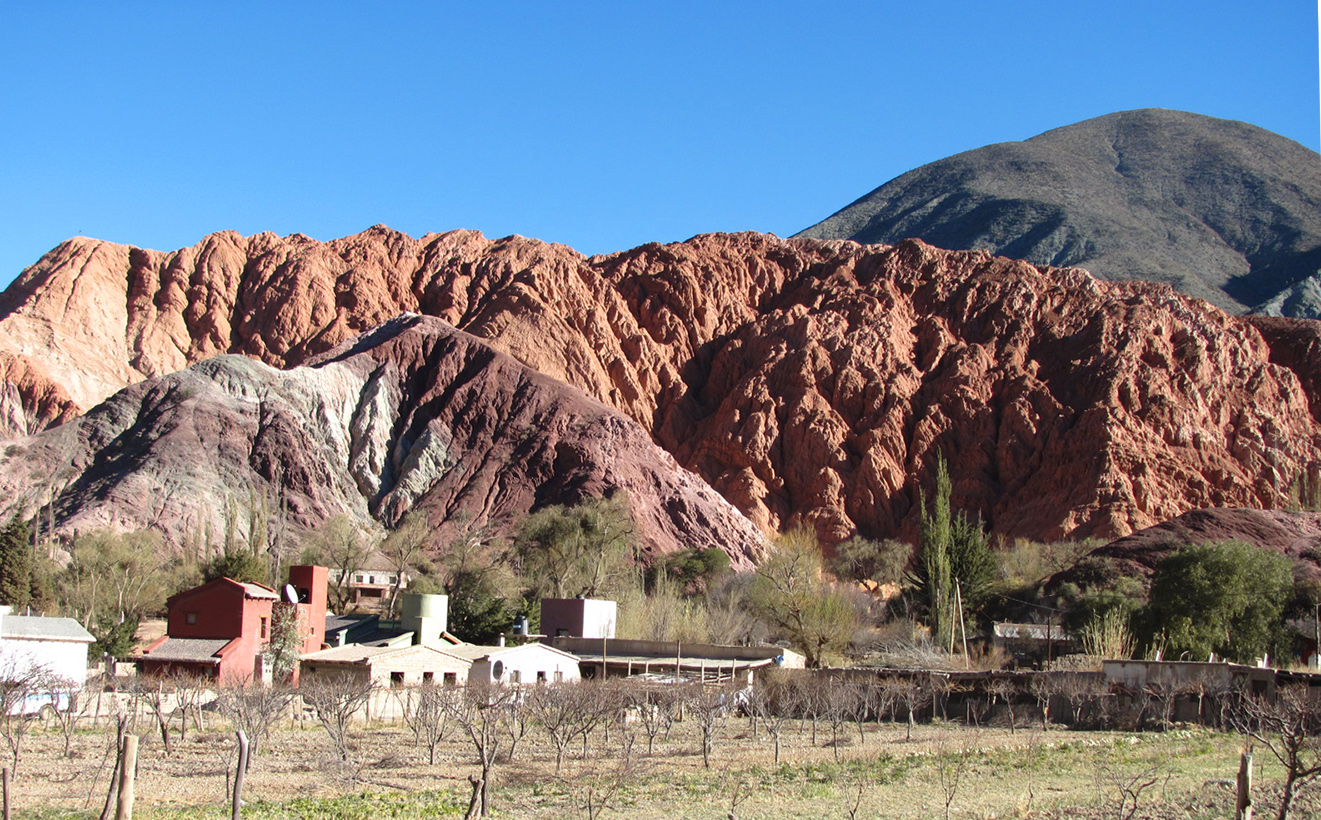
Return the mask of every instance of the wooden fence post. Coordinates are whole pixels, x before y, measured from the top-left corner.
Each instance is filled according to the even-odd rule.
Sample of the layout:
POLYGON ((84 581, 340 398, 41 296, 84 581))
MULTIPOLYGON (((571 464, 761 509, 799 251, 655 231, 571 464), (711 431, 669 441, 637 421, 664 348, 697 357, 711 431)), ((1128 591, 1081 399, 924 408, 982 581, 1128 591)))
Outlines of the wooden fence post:
POLYGON ((135 774, 137 759, 138 736, 129 732, 124 738, 120 774, 120 780, 116 816, 116 820, 132 820, 135 783, 135 774))
POLYGON ((232 820, 241 820, 241 796, 245 771, 248 765, 249 751, 249 741, 244 730, 237 730, 237 735, 239 747, 238 763, 235 775, 232 803, 232 820))
POLYGON ((10 783, 10 771, 8 767, 4 767, 2 771, 3 787, 3 820, 11 820, 10 783))
POLYGON ((1252 784, 1253 751, 1250 746, 1241 756, 1240 767, 1237 778, 1237 794, 1235 820, 1253 820, 1253 810, 1251 793, 1252 784))

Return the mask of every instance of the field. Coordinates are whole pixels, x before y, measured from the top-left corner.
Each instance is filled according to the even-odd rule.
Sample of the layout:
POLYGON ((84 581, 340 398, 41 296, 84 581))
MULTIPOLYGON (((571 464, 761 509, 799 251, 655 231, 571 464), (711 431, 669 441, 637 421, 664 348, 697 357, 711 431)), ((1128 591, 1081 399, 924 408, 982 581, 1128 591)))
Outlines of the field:
MULTIPOLYGON (((707 767, 703 766, 701 731, 695 719, 677 722, 648 749, 648 739, 636 723, 601 727, 590 735, 584 760, 581 740, 574 740, 557 777, 554 750, 540 726, 529 723, 509 762, 507 735, 493 779, 493 817, 738 818, 830 817, 849 818, 985 818, 1042 817, 1226 818, 1233 815, 1233 788, 1243 738, 1194 727, 1134 734, 1017 727, 974 728, 939 721, 914 727, 888 722, 840 725, 836 743, 828 721, 818 722, 814 744, 810 721, 787 721, 781 729, 781 764, 775 764, 770 734, 747 718, 730 716, 719 725, 707 767)), ((244 818, 462 817, 468 806, 468 776, 477 772, 473 747, 457 725, 438 746, 435 765, 427 765, 428 750, 402 722, 378 721, 352 726, 347 761, 342 761, 319 723, 284 719, 265 742, 246 777, 244 818)), ((216 714, 206 714, 200 731, 193 725, 181 740, 176 722, 168 756, 156 729, 145 719, 137 725, 141 741, 136 818, 228 818, 227 787, 237 751, 233 734, 216 714)), ((35 725, 24 741, 13 793, 14 818, 96 818, 101 814, 113 761, 113 727, 81 727, 72 734, 68 757, 62 732, 35 725)), ((1258 814, 1273 817, 1271 787, 1282 771, 1264 750, 1256 754, 1258 814)), ((1321 802, 1306 794, 1291 816, 1321 816, 1321 802)))

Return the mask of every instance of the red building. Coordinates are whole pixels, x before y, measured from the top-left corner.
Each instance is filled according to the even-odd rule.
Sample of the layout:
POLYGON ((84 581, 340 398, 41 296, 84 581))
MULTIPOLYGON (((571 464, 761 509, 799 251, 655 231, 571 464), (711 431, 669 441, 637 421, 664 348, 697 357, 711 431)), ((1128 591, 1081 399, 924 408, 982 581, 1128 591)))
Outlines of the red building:
MULTIPOLYGON (((173 672, 190 672, 228 684, 264 679, 263 653, 271 638, 273 609, 285 597, 265 585, 238 582, 228 578, 222 578, 175 595, 168 599, 167 635, 150 645, 144 652, 140 662, 141 673, 145 675, 164 675, 173 672)), ((300 633, 303 638, 299 653, 319 652, 324 640, 327 581, 327 568, 317 566, 294 566, 289 570, 289 586, 296 603, 300 633)))

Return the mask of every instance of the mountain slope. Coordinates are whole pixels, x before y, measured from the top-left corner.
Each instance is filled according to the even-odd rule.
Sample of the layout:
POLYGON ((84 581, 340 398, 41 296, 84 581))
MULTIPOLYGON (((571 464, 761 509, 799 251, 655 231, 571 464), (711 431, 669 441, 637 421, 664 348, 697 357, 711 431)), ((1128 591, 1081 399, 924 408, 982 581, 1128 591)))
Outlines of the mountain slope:
POLYGON ((883 185, 798 236, 889 244, 912 236, 948 249, 980 249, 1042 265, 1082 266, 1104 280, 1155 280, 1233 311, 1261 306, 1271 313, 1318 318, 1321 313, 1321 156, 1293 141, 1248 124, 1175 111, 1150 109, 1112 114, 1056 129, 1024 141, 992 145, 924 165, 883 185))
MULTIPOLYGON (((172 254, 72 239, 33 266, 0 301, 0 352, 22 358, 47 381, 10 385, 25 409, 62 388, 86 408, 114 388, 223 352, 239 352, 283 369, 302 365, 403 311, 435 315, 546 376, 568 383, 636 421, 653 441, 721 493, 764 531, 810 523, 830 542, 859 531, 871 537, 913 533, 918 503, 939 452, 950 461, 957 507, 977 512, 996 533, 1044 539, 1073 535, 1119 536, 1200 506, 1274 507, 1286 503, 1289 485, 1315 461, 1321 445, 1321 359, 1316 321, 1234 317, 1156 284, 1099 282, 1080 270, 1040 268, 978 252, 949 252, 911 241, 892 247, 747 234, 711 235, 589 259, 567 248, 515 237, 491 242, 470 231, 412 238, 379 226, 333 242, 224 233, 172 254)), ((16 499, 40 497, 41 491, 12 486, 16 499)), ((39 429, 40 417, 22 419, 22 429, 39 429)))
POLYGON ((246 357, 227 355, 127 388, 80 418, 41 433, 13 441, 0 458, 0 495, 9 514, 27 497, 52 507, 60 532, 96 527, 159 528, 181 543, 205 527, 222 533, 226 507, 250 505, 253 497, 287 505, 291 526, 308 529, 337 513, 394 524, 407 510, 423 510, 437 528, 462 511, 473 526, 492 525, 495 534, 508 534, 532 508, 622 492, 630 494, 640 544, 648 554, 721 546, 743 567, 762 546, 762 533, 699 479, 681 468, 634 422, 561 383, 537 373, 435 318, 403 315, 305 365, 281 372, 246 357))

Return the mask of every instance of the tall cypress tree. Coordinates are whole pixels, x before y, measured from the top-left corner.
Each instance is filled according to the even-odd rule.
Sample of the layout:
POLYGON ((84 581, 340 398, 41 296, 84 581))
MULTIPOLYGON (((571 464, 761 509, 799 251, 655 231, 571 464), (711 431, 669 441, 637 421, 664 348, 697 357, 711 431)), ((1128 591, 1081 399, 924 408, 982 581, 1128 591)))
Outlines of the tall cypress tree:
POLYGON ((920 500, 920 556, 912 582, 918 604, 923 607, 937 645, 947 649, 953 645, 961 616, 970 623, 996 573, 997 565, 980 523, 961 512, 955 514, 951 507, 952 484, 944 457, 937 460, 936 490, 929 509, 925 498, 920 500))
POLYGON ((0 532, 0 603, 9 605, 17 610, 27 607, 31 600, 32 584, 32 564, 31 531, 26 523, 16 516, 0 532))

